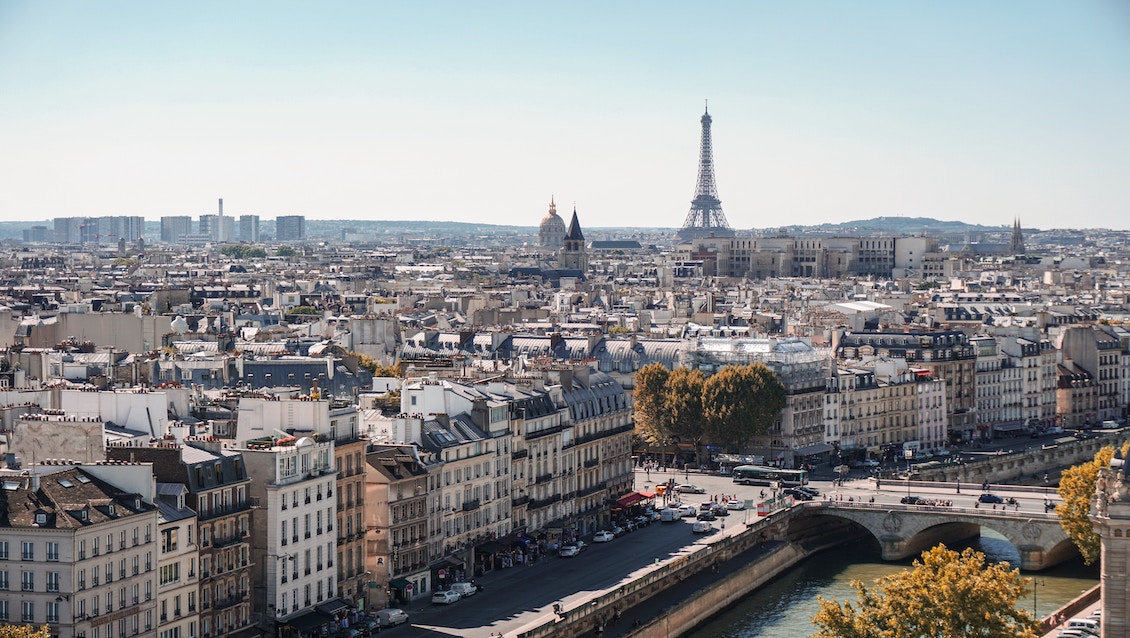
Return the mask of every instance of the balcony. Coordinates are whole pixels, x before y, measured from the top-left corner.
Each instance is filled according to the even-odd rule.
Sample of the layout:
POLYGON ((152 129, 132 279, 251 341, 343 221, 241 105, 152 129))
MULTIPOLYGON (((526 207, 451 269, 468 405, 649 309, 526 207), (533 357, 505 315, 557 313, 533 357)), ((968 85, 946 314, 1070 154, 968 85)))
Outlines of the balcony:
POLYGON ((550 474, 544 474, 537 476, 535 480, 535 484, 539 484, 546 483, 550 482, 553 478, 553 474, 549 473, 550 474))
POLYGON ((473 511, 479 509, 481 503, 479 499, 472 499, 474 500, 464 501, 462 505, 462 511, 466 512, 473 511))
POLYGON ((222 548, 244 542, 247 535, 246 532, 241 532, 234 535, 223 537, 214 537, 212 542, 214 548, 222 548))
POLYGON ((561 501, 561 494, 556 494, 545 499, 532 499, 529 504, 529 509, 537 509, 547 507, 553 504, 561 501))
POLYGON ((524 496, 519 496, 512 499, 512 507, 516 507, 524 505, 530 501, 530 497, 523 495, 524 496))
POLYGON ((592 459, 588 459, 583 462, 583 466, 589 469, 597 467, 599 464, 599 459, 594 458, 592 459))
POLYGON ((251 499, 246 499, 242 501, 233 503, 227 506, 216 508, 211 508, 206 512, 202 512, 198 517, 200 521, 204 521, 242 512, 250 511, 252 507, 252 503, 251 499))

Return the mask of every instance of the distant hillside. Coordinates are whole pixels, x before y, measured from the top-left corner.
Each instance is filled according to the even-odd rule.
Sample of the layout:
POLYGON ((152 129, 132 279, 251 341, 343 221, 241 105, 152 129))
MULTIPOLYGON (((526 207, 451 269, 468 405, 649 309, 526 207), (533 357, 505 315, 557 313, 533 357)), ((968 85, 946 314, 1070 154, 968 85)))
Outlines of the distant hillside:
MULTIPOLYGON (((865 220, 856 220, 832 224, 825 224, 806 226, 784 226, 789 234, 817 233, 824 234, 844 234, 877 233, 905 235, 926 232, 932 234, 976 232, 997 232, 1008 229, 1008 226, 988 226, 957 221, 946 221, 923 217, 907 217, 881 216, 865 220)), ((779 227, 771 227, 763 230, 775 230, 779 227)))

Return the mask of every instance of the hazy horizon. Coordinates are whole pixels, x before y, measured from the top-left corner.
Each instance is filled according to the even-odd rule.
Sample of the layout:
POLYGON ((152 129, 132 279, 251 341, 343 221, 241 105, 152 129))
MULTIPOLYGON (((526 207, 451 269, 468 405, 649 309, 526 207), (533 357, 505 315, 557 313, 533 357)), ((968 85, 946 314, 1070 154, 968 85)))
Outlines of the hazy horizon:
POLYGON ((160 216, 213 214, 222 196, 226 215, 304 215, 309 219, 460 221, 535 227, 553 197, 563 217, 576 208, 584 227, 679 228, 695 191, 702 103, 710 99, 717 184, 724 212, 735 230, 832 223, 886 216, 916 217, 1040 228, 1130 228, 1130 5, 1114 0, 1069 3, 725 2, 704 6, 667 2, 537 4, 516 2, 342 3, 52 3, 13 0, 0 4, 0 220, 47 220, 57 217, 119 215, 160 216))

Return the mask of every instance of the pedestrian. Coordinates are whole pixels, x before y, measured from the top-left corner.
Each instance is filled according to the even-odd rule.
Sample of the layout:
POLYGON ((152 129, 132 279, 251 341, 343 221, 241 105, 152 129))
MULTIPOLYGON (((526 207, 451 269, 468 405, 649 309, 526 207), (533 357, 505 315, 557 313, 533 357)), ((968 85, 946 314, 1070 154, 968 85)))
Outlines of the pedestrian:
POLYGON ((961 487, 960 483, 957 483, 956 488, 956 493, 959 494, 961 493, 961 487))

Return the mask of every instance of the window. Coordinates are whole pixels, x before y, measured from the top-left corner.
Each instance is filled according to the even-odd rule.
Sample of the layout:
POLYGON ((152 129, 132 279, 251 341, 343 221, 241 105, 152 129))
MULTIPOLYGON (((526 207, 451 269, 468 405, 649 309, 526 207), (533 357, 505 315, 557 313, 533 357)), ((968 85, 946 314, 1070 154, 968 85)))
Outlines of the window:
POLYGON ((0 621, 9 621, 9 601, 0 599, 0 621))
POLYGON ((0 571, 0 591, 5 591, 9 589, 9 574, 7 570, 3 571, 0 571))
POLYGON ((178 530, 174 528, 162 531, 162 542, 161 551, 164 553, 176 551, 178 547, 178 530))
POLYGON ((47 560, 50 561, 55 562, 59 561, 59 543, 55 542, 47 542, 47 560))
POLYGON ((99 537, 95 536, 92 540, 92 556, 97 556, 100 554, 99 547, 99 537))
POLYGON ((26 571, 21 573, 21 587, 22 591, 34 591, 34 572, 26 571))
POLYGON ((47 592, 59 592, 60 577, 59 572, 47 572, 47 592))
POLYGON ((22 613, 21 620, 24 622, 34 622, 34 602, 28 601, 24 601, 22 604, 22 613))
POLYGON ((34 542, 30 541, 22 541, 22 560, 29 561, 34 561, 34 542))
POLYGON ((9 560, 9 545, 8 541, 0 541, 0 560, 9 560))
POLYGON ((49 601, 47 604, 47 616, 46 621, 49 623, 59 623, 59 603, 54 601, 49 601))

